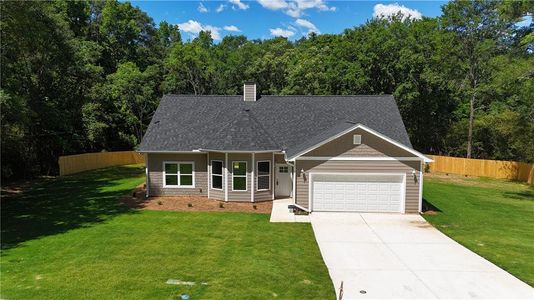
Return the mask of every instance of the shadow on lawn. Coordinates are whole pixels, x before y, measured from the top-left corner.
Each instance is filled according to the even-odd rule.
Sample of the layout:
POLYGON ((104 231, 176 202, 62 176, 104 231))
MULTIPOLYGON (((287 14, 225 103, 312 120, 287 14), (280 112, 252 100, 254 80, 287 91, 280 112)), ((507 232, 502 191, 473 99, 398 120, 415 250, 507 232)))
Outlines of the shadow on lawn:
POLYGON ((429 214, 441 212, 443 211, 431 203, 429 202, 424 198, 423 197, 422 204, 422 212, 425 213, 431 213, 429 214))
POLYGON ((76 175, 43 181, 31 186, 19 194, 9 197, 3 197, 1 205, 1 229, 2 249, 8 249, 28 240, 64 232, 72 229, 89 226, 106 220, 113 216, 134 211, 123 205, 119 204, 118 198, 127 193, 139 182, 134 179, 142 174, 142 168, 131 166, 123 166, 81 173, 76 175))
POLYGON ((511 198, 517 200, 521 200, 534 201, 534 189, 531 187, 530 186, 529 190, 517 192, 504 192, 503 195, 508 198, 511 198))

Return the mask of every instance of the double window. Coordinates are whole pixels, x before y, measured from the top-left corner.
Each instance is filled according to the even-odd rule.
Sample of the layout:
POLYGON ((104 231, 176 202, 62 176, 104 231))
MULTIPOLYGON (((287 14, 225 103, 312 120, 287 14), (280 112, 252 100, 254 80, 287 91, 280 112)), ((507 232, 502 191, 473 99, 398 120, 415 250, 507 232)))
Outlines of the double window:
POLYGON ((164 187, 187 187, 191 188, 195 186, 194 175, 194 162, 164 162, 164 187))
POLYGON ((259 191, 270 190, 271 178, 271 165, 270 161, 258 161, 257 164, 257 191, 259 191))
POLYGON ((211 188, 213 189, 217 189, 222 190, 223 182, 223 161, 213 160, 211 162, 212 172, 211 179, 211 188))
POLYGON ((236 161, 232 162, 232 190, 235 191, 246 191, 247 189, 247 162, 243 161, 236 161))

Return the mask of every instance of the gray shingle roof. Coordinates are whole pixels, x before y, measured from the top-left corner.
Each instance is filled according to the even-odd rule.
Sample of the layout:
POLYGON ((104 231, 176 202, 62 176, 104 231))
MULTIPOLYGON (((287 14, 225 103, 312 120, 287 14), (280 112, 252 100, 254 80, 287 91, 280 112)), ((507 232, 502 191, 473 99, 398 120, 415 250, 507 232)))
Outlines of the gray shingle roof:
POLYGON ((155 113, 139 148, 140 151, 189 151, 201 149, 251 151, 270 150, 284 150, 288 153, 296 153, 358 123, 362 124, 408 147, 412 147, 394 99, 391 95, 375 96, 263 96, 255 102, 244 102, 241 96, 211 96, 165 95, 155 113))

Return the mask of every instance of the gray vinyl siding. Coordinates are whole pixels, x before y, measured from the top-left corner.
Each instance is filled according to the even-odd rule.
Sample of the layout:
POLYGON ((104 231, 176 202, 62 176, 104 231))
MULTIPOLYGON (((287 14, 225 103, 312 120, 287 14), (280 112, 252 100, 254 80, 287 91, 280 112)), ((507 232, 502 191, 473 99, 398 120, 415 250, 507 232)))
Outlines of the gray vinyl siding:
POLYGON ((419 209, 419 189, 420 179, 419 177, 420 165, 419 161, 325 161, 309 161, 297 160, 296 163, 297 176, 296 181, 296 203, 306 208, 309 208, 309 173, 318 172, 347 173, 401 173, 406 174, 406 190, 405 188, 406 204, 405 209, 406 213, 416 213, 419 209), (411 171, 416 170, 415 179, 411 171), (299 172, 303 169, 305 174, 299 172))
MULTIPOLYGON (((296 179, 296 203, 302 206, 308 208, 309 204, 309 182, 307 179, 307 174, 315 172, 344 173, 399 173, 406 174, 405 201, 405 211, 408 213, 414 213, 419 211, 419 181, 420 161, 400 161, 394 160, 388 161, 368 160, 370 161, 358 160, 297 160, 296 165, 297 176, 296 179), (416 170, 415 178, 411 171, 416 170), (301 174, 301 170, 305 170, 305 174, 301 174)), ((305 157, 411 157, 415 157, 415 155, 361 129, 356 129, 303 155, 305 157), (361 135, 361 145, 354 145, 352 136, 356 134, 361 135)))
POLYGON ((275 164, 277 163, 282 164, 286 163, 285 159, 284 154, 275 154, 275 164))
MULTIPOLYGON (((273 197, 274 177, 273 153, 259 153, 255 154, 255 164, 259 161, 269 161, 271 166, 271 182, 270 189, 265 191, 256 191, 256 188, 252 189, 252 154, 246 153, 228 153, 228 177, 224 186, 224 167, 226 169, 225 154, 218 152, 209 152, 209 160, 207 154, 147 154, 148 160, 150 196, 186 196, 190 195, 201 196, 208 196, 208 187, 209 189, 209 198, 216 200, 225 200, 225 186, 228 190, 228 201, 235 201, 250 202, 252 199, 252 193, 254 192, 254 202, 271 201, 273 197), (163 188, 163 161, 194 161, 195 165, 195 188, 163 188), (233 179, 231 166, 233 161, 247 161, 247 191, 232 191, 233 179), (211 189, 211 164, 212 160, 218 160, 223 162, 223 190, 211 189)), ((283 155, 276 155, 275 160, 284 162, 283 155)), ((257 187, 257 170, 254 177, 255 182, 254 186, 257 187)), ((258 166, 254 165, 255 171, 258 166)))
POLYGON ((228 156, 228 179, 227 183, 228 193, 228 201, 246 201, 251 202, 251 173, 252 169, 251 160, 251 154, 229 153, 228 156), (233 174, 232 163, 235 161, 243 161, 247 162, 247 191, 232 191, 233 183, 233 174))
POLYGON ((225 198, 224 185, 224 175, 225 161, 225 157, 224 153, 210 152, 209 155, 209 163, 208 161, 210 176, 211 176, 211 163, 212 160, 217 160, 222 161, 223 169, 223 188, 222 190, 212 189, 211 186, 211 177, 210 178, 209 177, 210 183, 210 193, 209 197, 212 199, 219 200, 224 200, 225 198))
POLYGON ((186 196, 190 195, 199 196, 207 196, 207 171, 206 154, 161 154, 149 153, 147 155, 148 163, 149 191, 151 196, 186 196), (194 161, 195 188, 167 188, 163 187, 163 161, 194 161))
POLYGON ((353 157, 357 156, 388 157, 415 157, 415 155, 392 144, 380 138, 361 129, 356 129, 351 132, 344 135, 305 154, 302 156, 328 156, 353 157), (353 145, 353 134, 361 135, 361 145, 353 145))

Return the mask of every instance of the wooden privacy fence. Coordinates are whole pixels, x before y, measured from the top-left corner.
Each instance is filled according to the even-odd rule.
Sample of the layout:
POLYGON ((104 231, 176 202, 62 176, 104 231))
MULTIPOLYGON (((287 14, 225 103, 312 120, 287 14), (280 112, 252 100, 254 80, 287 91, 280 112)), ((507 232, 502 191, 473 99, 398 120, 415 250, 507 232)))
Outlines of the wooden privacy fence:
POLYGON ((481 176, 514 180, 523 181, 532 184, 534 183, 534 165, 532 164, 519 162, 476 159, 470 159, 453 157, 429 155, 435 162, 429 164, 430 172, 441 172, 455 174, 474 176, 481 176))
POLYGON ((106 152, 90 153, 65 156, 60 156, 59 161, 60 176, 78 173, 84 171, 120 165, 135 164, 144 163, 144 156, 134 151, 117 151, 115 152, 106 152))

